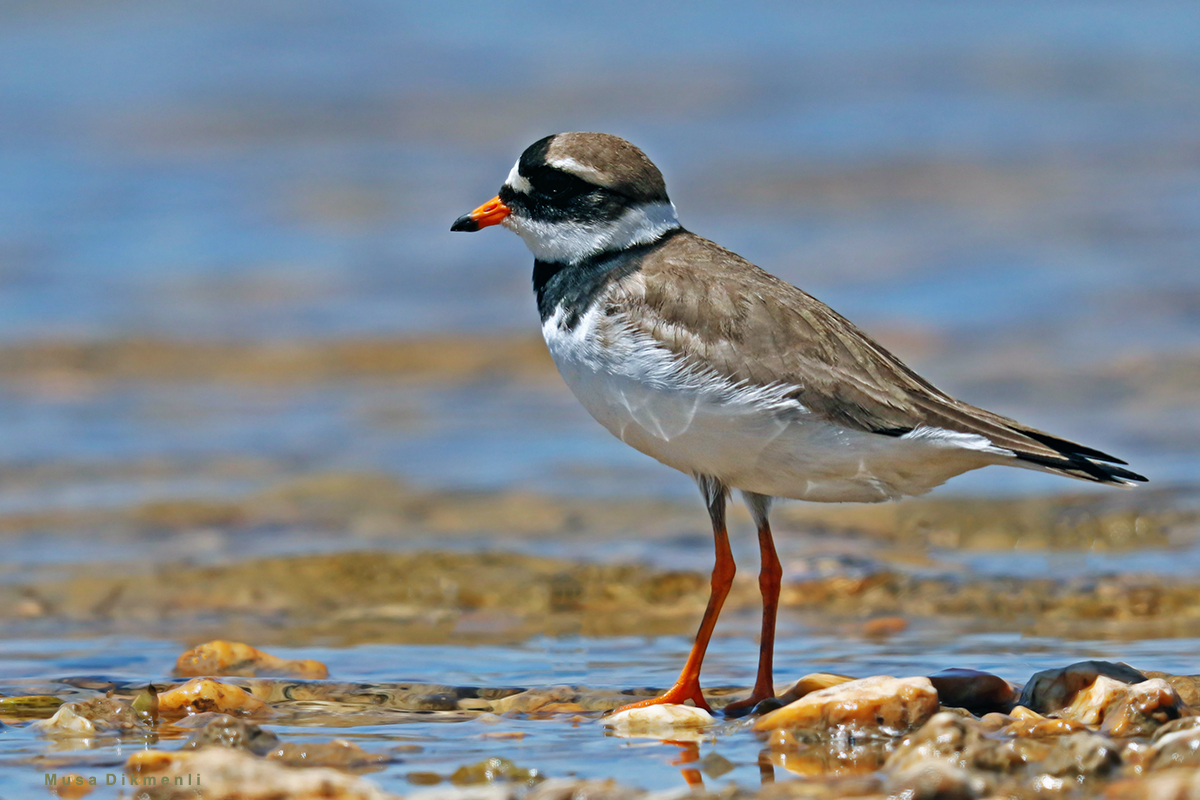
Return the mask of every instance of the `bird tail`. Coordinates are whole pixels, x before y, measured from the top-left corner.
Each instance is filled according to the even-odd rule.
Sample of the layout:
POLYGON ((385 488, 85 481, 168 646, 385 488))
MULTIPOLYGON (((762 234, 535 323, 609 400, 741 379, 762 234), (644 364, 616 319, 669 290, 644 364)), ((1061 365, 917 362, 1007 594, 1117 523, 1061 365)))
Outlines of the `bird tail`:
POLYGON ((1123 467, 1127 462, 1100 451, 1029 428, 1015 427, 1016 432, 1042 445, 1050 451, 1041 448, 1026 450, 1012 448, 1013 453, 1022 466, 1068 477, 1104 484, 1123 486, 1132 486, 1140 482, 1148 482, 1147 478, 1123 467))

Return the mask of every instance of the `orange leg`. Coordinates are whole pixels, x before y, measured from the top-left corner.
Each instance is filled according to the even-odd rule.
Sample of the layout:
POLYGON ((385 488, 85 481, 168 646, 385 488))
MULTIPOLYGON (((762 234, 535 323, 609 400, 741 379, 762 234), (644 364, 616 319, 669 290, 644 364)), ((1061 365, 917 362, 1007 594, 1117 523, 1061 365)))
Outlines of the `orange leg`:
POLYGON ((759 582, 763 603, 763 611, 760 644, 760 656, 756 682, 749 698, 729 704, 724 710, 728 716, 738 716, 751 710, 761 701, 775 696, 773 680, 773 653, 778 605, 781 584, 782 570, 776 551, 767 516, 767 504, 765 497, 747 495, 747 499, 757 523, 761 557, 761 567, 759 582))
POLYGON ((703 480, 700 485, 707 497, 710 516, 713 524, 715 544, 715 563, 711 581, 711 594, 698 632, 689 656, 677 681, 661 696, 630 704, 616 710, 621 711, 661 704, 681 704, 690 699, 697 707, 711 711, 701 692, 699 678, 703 659, 717 620, 732 583, 736 568, 731 552, 725 524, 725 488, 715 481, 703 480))

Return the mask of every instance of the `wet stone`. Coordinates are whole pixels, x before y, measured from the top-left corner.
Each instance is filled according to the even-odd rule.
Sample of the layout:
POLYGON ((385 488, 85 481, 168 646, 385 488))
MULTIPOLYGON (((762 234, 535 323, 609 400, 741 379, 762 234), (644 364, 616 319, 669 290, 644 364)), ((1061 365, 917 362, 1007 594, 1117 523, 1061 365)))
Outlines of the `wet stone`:
POLYGON ((789 704, 808 694, 855 680, 852 677, 828 673, 811 673, 803 677, 785 691, 779 694, 777 698, 783 705, 789 704))
POLYGON ((1200 717, 1187 717, 1169 723, 1159 728, 1154 735, 1146 759, 1147 766, 1151 771, 1181 767, 1200 768, 1200 717))
POLYGON ((1078 694, 1094 684, 1101 677, 1125 684, 1134 684, 1147 680, 1146 675, 1126 664, 1102 661, 1084 661, 1063 668, 1047 670, 1035 674, 1025 686, 1018 703, 1042 715, 1047 715, 1071 705, 1078 694))
POLYGON ((1129 687, 1115 704, 1105 709, 1102 731, 1116 737, 1148 736, 1164 724, 1180 718, 1184 706, 1172 686, 1162 679, 1152 679, 1129 687))
POLYGON ((197 678, 167 692, 159 694, 159 714, 168 718, 207 712, 216 712, 229 714, 248 715, 265 713, 268 709, 265 703, 239 687, 208 679, 197 678))
POLYGON ((638 708, 615 712, 600 721, 615 735, 625 737, 673 738, 679 739, 700 737, 717 722, 709 712, 692 706, 668 704, 661 704, 638 708))
POLYGON ((943 761, 933 761, 914 765, 893 775, 886 783, 891 796, 908 800, 972 800, 985 796, 989 789, 988 782, 980 776, 973 776, 967 771, 943 761))
POLYGON ((52 717, 32 723, 30 727, 46 735, 76 737, 89 737, 97 735, 116 735, 144 729, 141 718, 128 703, 114 698, 101 697, 88 700, 63 704, 52 717))
POLYGON ((245 720, 222 714, 213 714, 210 719, 183 744, 182 749, 197 749, 214 746, 242 750, 257 755, 265 755, 279 746, 279 739, 275 734, 245 720))
POLYGON ((808 694, 782 708, 764 715, 754 725, 754 730, 801 729, 821 734, 893 736, 920 727, 938 710, 937 694, 927 677, 915 677, 898 679, 890 676, 877 676, 844 683, 808 694))
POLYGON ((969 669, 950 668, 929 676, 929 680, 937 691, 941 705, 967 709, 974 714, 981 715, 992 712, 1006 712, 1013 708, 1019 695, 1017 689, 1007 681, 993 674, 969 669))
POLYGON ((64 703, 63 699, 53 696, 43 695, 0 698, 0 716, 12 719, 45 719, 51 717, 64 703))
POLYGON ((279 745, 266 754, 267 758, 275 759, 292 766, 320 766, 342 768, 355 768, 384 763, 390 760, 386 755, 368 752, 355 743, 340 739, 329 742, 289 742, 279 745))
POLYGON ((1072 720, 1047 718, 1022 706, 1017 706, 1009 714, 991 713, 984 716, 981 721, 986 730, 1016 737, 1045 737, 1062 735, 1088 729, 1083 724, 1072 720))
POLYGON ((450 777, 451 783, 461 786, 499 782, 519 783, 531 786, 544 779, 537 770, 519 767, 506 758, 493 757, 476 763, 459 767, 450 777))
POLYGON ((529 792, 524 800, 639 800, 648 794, 644 791, 610 780, 590 780, 548 779, 529 792))
POLYGON ((389 800, 394 798, 367 780, 327 767, 296 768, 285 766, 276 761, 258 758, 242 751, 225 748, 209 748, 193 751, 168 752, 156 750, 139 751, 130 756, 124 767, 130 781, 137 781, 137 796, 151 800, 193 800, 197 795, 197 786, 188 782, 201 775, 205 797, 245 800, 298 800, 302 798, 327 798, 331 800, 389 800))
POLYGON ((1040 758, 1047 747, 1028 740, 995 737, 982 722, 949 712, 939 712, 917 731, 905 737, 888 759, 885 766, 886 771, 907 771, 932 762, 940 762, 994 774, 1005 774, 1022 767, 1031 757, 1040 758))
POLYGON ((1053 747, 1035 766, 1039 772, 1057 777, 1076 779, 1093 779, 1106 777, 1116 772, 1121 766, 1120 748, 1117 744, 1105 737, 1083 730, 1055 739, 1053 747))
POLYGON ((1159 678, 1168 682, 1176 692, 1185 706, 1200 708, 1200 675, 1184 676, 1176 676, 1165 673, 1149 671, 1145 673, 1148 678, 1159 678))
POLYGON ((286 677, 306 679, 323 679, 328 677, 328 668, 316 660, 284 660, 243 643, 219 640, 202 644, 179 656, 174 671, 177 677, 225 676, 259 677, 286 677))

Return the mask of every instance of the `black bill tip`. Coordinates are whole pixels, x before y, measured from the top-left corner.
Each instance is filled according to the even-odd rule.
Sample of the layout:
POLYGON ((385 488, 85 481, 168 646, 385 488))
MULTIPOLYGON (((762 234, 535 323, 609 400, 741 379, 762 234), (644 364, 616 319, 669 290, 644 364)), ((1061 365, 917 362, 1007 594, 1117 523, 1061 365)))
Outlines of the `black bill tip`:
POLYGON ((470 214, 466 214, 455 220, 450 229, 453 232, 475 232, 480 229, 477 221, 472 218, 470 214))

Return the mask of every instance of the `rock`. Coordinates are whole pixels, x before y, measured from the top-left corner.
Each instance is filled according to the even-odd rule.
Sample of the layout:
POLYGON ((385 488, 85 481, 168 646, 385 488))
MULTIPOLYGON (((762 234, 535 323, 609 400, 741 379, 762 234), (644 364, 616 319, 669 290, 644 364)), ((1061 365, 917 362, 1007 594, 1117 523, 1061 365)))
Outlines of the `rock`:
POLYGON ((279 747, 279 739, 275 734, 243 719, 236 718, 223 714, 212 714, 210 719, 183 744, 182 749, 187 750, 214 746, 242 750, 253 754, 263 756, 279 747))
POLYGON ((520 783, 530 786, 544 780, 538 770, 518 767, 508 759, 493 757, 476 763, 459 767, 450 777, 451 783, 461 786, 499 782, 520 783))
POLYGON ((784 707, 764 715, 754 725, 754 730, 802 729, 828 733, 845 733, 892 736, 918 727, 925 723, 938 709, 937 694, 927 677, 915 677, 898 679, 890 676, 878 676, 848 682, 810 693, 784 707))
POLYGON ((77 737, 90 737, 100 735, 117 735, 131 731, 144 729, 139 716, 129 704, 115 698, 99 697, 84 701, 63 704, 51 718, 33 722, 29 727, 46 735, 77 737))
POLYGON ((177 661, 174 672, 177 677, 228 676, 257 677, 286 677, 306 679, 324 679, 328 677, 328 669, 323 663, 313 660, 284 660, 243 643, 217 640, 200 645, 180 655, 177 661))
POLYGON ((660 704, 616 712, 602 719, 601 723, 619 737, 674 738, 702 738, 707 730, 717 722, 709 712, 692 706, 669 704, 660 704))
POLYGON ((872 775, 882 768, 888 757, 889 743, 882 740, 852 741, 845 738, 830 740, 814 747, 800 742, 788 730, 776 730, 768 735, 769 761, 774 765, 807 778, 840 778, 872 775))
POLYGON ((1102 795, 1109 800, 1200 800, 1200 770, 1175 768, 1151 775, 1147 777, 1121 780, 1109 784, 1102 795))
POLYGON ((242 751, 225 748, 209 748, 193 751, 168 752, 155 750, 139 751, 130 756, 125 766, 129 782, 138 787, 137 796, 161 800, 191 800, 197 796, 197 785, 188 783, 200 779, 203 783, 203 796, 208 800, 373 800, 396 800, 395 796, 386 793, 364 779, 326 767, 296 768, 284 766, 275 761, 257 758, 242 751))
POLYGON ((1018 703, 1044 716, 1069 706, 1077 694, 1095 683, 1098 678, 1103 677, 1125 684, 1139 683, 1147 679, 1144 674, 1126 664, 1101 661, 1084 661, 1062 668, 1042 671, 1035 674, 1025 686, 1018 703))
POLYGON ((1064 719, 1053 719, 1045 717, 1022 706, 1017 706, 1008 714, 991 713, 984 716, 981 723, 986 730, 1014 737, 1033 738, 1062 735, 1088 729, 1081 723, 1064 719))
POLYGON ((887 788, 892 797, 907 800, 974 800, 987 794, 989 790, 988 782, 981 776, 972 776, 968 771, 943 761, 932 761, 914 765, 893 775, 887 782, 887 788))
POLYGON ((0 697, 0 716, 12 719, 45 719, 50 717, 65 703, 62 699, 54 696, 44 695, 34 696, 0 697))
POLYGON ((267 705, 239 687, 204 678, 196 678, 167 692, 158 695, 159 712, 163 717, 170 718, 206 712, 217 712, 225 714, 252 715, 268 712, 267 705))
POLYGON ((1006 713, 1013 708, 1019 695, 1017 689, 1007 681, 993 674, 969 669, 950 668, 929 676, 929 680, 937 691, 941 705, 967 709, 974 714, 981 715, 992 712, 1006 713))
POLYGON ((375 764, 385 763, 390 760, 387 755, 371 753, 354 743, 343 739, 336 739, 329 742, 284 742, 265 754, 267 757, 292 766, 318 766, 342 768, 358 768, 375 764))
POLYGON ((886 761, 885 770, 891 772, 906 772, 934 762, 943 762, 953 766, 999 774, 1005 774, 1022 767, 1031 757, 1040 758, 1049 747, 1032 741, 991 736, 987 727, 979 721, 943 711, 935 715, 917 731, 905 737, 886 761))
POLYGON ((1161 679, 1153 679, 1134 684, 1124 683, 1100 674, 1092 683, 1075 693, 1070 703, 1054 712, 1061 718, 1093 727, 1099 726, 1105 733, 1118 737, 1147 736, 1163 724, 1180 716, 1182 704, 1178 696, 1167 682, 1161 679))
POLYGON ((525 800, 639 800, 648 794, 644 791, 620 784, 613 780, 593 780, 549 779, 537 786, 526 795, 525 800))
POLYGON ((1180 718, 1184 705, 1171 685, 1162 679, 1152 679, 1128 687, 1116 704, 1105 709, 1101 732, 1117 737, 1149 736, 1166 723, 1180 718))
POLYGON ((1175 767, 1200 767, 1200 717, 1186 717, 1169 723, 1159 728, 1154 735, 1146 759, 1147 768, 1153 770, 1169 769, 1175 767))
POLYGON ((785 705, 789 704, 808 694, 855 680, 851 677, 827 673, 813 673, 803 677, 791 687, 778 695, 777 699, 785 705))
POLYGON ((1120 768, 1121 762, 1118 745, 1105 737, 1086 731, 1080 731, 1063 736, 1055 740, 1053 747, 1036 765, 1040 773, 1058 777, 1075 779, 1076 784, 1081 779, 1091 779, 1107 777, 1120 768))
POLYGON ((527 690, 523 692, 498 699, 491 703, 491 710, 497 714, 514 712, 525 713, 552 710, 568 710, 564 708, 577 712, 583 709, 576 701, 579 695, 578 689, 568 686, 554 686, 527 690))
POLYGON ((1160 678, 1167 681, 1175 690, 1186 707, 1200 707, 1200 675, 1182 676, 1176 676, 1158 672, 1145 672, 1147 678, 1160 678))

